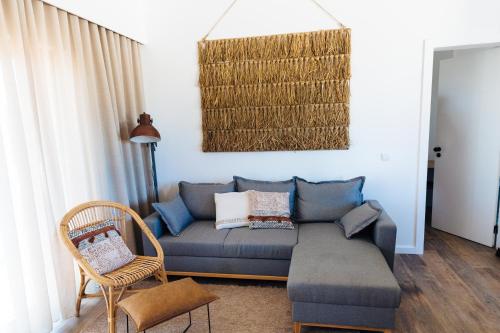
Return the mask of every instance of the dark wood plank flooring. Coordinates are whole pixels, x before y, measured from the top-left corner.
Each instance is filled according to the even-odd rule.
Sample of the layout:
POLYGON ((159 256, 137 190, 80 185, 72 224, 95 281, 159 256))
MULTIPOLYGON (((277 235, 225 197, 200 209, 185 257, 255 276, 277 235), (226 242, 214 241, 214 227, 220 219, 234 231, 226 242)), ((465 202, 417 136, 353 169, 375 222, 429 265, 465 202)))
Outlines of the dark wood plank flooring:
POLYGON ((500 258, 495 256, 495 250, 470 241, 427 227, 425 238, 425 250, 423 256, 409 255, 396 255, 395 274, 403 291, 401 305, 397 315, 395 331, 404 333, 463 332, 500 333, 500 258))

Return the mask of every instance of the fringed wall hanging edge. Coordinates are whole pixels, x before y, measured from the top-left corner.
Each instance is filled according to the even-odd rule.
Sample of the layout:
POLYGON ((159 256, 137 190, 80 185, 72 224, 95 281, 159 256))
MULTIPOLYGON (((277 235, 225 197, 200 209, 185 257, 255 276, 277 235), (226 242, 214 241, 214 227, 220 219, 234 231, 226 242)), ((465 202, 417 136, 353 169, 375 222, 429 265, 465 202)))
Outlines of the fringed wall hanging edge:
POLYGON ((232 152, 298 150, 349 149, 350 47, 350 29, 343 29, 230 39, 203 40, 198 43, 199 61, 199 82, 201 94, 203 141, 203 152, 232 152))

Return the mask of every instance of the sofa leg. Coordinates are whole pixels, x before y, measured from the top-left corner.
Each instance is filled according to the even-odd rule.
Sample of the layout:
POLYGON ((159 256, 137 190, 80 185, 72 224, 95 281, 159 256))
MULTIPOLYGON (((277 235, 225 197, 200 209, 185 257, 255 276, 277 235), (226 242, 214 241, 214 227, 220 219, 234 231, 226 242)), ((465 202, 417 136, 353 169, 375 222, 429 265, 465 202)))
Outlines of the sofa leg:
POLYGON ((299 322, 294 322, 293 325, 293 332, 296 333, 300 333, 301 331, 301 323, 299 322))

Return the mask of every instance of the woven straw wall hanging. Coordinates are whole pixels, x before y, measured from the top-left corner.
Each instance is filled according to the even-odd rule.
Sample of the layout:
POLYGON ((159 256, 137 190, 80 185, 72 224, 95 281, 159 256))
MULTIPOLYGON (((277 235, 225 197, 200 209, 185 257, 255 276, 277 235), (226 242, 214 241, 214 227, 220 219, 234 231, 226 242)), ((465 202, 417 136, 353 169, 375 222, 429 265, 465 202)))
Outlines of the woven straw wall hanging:
MULTIPOLYGON (((198 43, 203 135, 203 151, 208 152, 349 149, 349 126, 350 30, 342 26, 342 29, 233 39, 205 40, 206 36, 198 43)), ((212 29, 236 2, 234 1, 212 29)))

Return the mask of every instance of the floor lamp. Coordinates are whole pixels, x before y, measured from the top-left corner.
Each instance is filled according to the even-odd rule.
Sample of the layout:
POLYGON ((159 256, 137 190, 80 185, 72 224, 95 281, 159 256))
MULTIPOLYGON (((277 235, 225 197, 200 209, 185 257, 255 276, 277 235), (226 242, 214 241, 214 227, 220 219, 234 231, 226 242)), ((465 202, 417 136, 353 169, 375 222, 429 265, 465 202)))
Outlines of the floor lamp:
POLYGON ((155 156, 155 152, 157 144, 161 139, 160 133, 158 131, 152 124, 153 123, 152 119, 150 115, 146 113, 142 113, 137 120, 139 125, 135 127, 132 131, 130 135, 130 140, 135 143, 148 144, 150 148, 151 153, 153 182, 156 202, 159 202, 158 186, 157 179, 155 156))

